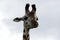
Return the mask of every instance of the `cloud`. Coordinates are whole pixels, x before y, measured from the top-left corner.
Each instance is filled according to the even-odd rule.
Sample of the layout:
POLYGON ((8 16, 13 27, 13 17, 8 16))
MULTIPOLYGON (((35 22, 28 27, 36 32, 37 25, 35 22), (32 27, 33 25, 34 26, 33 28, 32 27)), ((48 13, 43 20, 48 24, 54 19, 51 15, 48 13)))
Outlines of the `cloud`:
POLYGON ((7 27, 7 26, 2 23, 0 23, 0 28, 1 26, 0 31, 0 40, 22 40, 22 33, 12 33, 7 27))

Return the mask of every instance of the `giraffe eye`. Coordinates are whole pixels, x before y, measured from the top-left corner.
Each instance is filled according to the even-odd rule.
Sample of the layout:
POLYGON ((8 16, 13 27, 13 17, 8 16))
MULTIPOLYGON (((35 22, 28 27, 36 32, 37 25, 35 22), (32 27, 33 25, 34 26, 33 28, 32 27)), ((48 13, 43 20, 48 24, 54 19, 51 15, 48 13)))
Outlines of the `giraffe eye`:
POLYGON ((38 21, 38 18, 37 19, 38 21))
POLYGON ((27 20, 29 18, 25 16, 24 19, 25 20, 27 20))
POLYGON ((25 28, 23 31, 25 32, 25 28))

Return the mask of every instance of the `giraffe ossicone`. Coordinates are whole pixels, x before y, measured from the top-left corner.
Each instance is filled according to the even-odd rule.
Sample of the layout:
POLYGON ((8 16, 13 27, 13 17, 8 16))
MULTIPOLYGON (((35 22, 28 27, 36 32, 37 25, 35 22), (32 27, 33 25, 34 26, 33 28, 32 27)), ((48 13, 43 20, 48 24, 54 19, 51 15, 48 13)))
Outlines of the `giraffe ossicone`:
POLYGON ((37 23, 38 18, 36 16, 36 8, 35 4, 32 4, 32 11, 30 13, 29 8, 30 4, 26 4, 25 9, 25 15, 23 17, 19 18, 18 17, 12 20, 16 22, 23 21, 24 22, 23 26, 24 24, 23 36, 23 40, 29 40, 30 39, 29 34, 29 30, 35 28, 39 27, 38 26, 38 21, 37 23))

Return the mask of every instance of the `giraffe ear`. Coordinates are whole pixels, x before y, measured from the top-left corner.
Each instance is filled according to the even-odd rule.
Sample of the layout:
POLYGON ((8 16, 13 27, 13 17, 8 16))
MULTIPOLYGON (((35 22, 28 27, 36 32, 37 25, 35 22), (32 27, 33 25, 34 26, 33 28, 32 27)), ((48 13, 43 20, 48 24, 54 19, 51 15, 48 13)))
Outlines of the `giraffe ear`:
POLYGON ((16 17, 18 18, 13 19, 13 21, 18 22, 22 19, 20 18, 16 17))

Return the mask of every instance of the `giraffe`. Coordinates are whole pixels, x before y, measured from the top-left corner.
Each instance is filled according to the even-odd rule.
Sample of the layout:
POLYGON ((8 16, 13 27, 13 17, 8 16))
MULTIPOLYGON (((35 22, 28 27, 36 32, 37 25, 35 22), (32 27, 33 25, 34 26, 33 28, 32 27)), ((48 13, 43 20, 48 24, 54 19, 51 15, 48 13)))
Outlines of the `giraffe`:
POLYGON ((38 21, 37 23, 38 18, 36 16, 36 8, 35 4, 32 4, 32 11, 29 11, 29 6, 31 5, 27 3, 25 7, 25 15, 23 17, 19 18, 18 17, 13 19, 13 21, 17 22, 22 21, 24 22, 23 26, 24 24, 23 35, 23 40, 30 40, 29 31, 31 29, 39 27, 38 26, 38 21))

